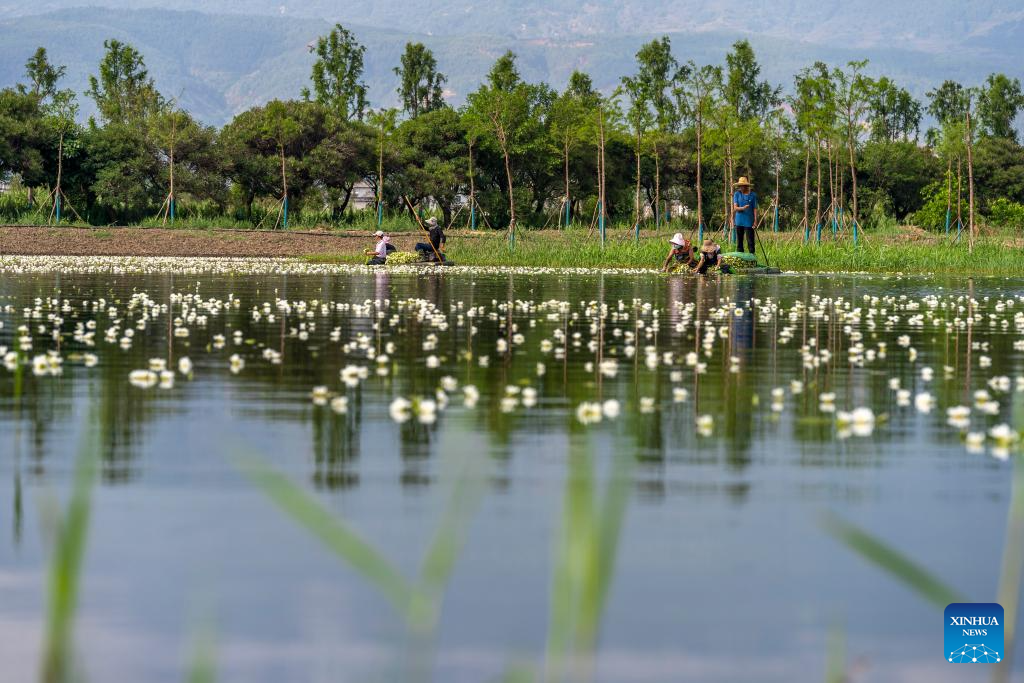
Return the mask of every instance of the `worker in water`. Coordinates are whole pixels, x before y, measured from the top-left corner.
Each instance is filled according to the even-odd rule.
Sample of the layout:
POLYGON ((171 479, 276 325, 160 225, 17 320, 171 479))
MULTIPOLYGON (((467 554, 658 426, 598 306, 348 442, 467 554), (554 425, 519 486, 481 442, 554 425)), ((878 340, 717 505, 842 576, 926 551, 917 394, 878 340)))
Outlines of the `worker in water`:
POLYGON ((693 253, 694 249, 690 240, 683 237, 681 233, 676 233, 670 240, 670 250, 662 266, 662 272, 677 272, 685 268, 695 268, 697 263, 693 253))
POLYGON ((388 252, 389 240, 388 236, 382 231, 379 230, 374 233, 375 240, 375 245, 373 249, 365 250, 364 254, 371 257, 367 262, 367 265, 385 265, 388 252))
POLYGON ((734 225, 736 232, 737 250, 741 252, 745 251, 744 246, 745 239, 749 248, 749 253, 755 254, 755 236, 754 231, 757 220, 758 199, 747 177, 741 176, 735 187, 733 198, 734 206, 734 225))
POLYGON ((696 272, 700 274, 705 274, 710 270, 719 266, 721 254, 721 249, 711 238, 706 238, 701 246, 696 272))
POLYGON ((446 242, 446 237, 436 218, 431 216, 426 222, 426 227, 428 231, 428 243, 416 243, 415 250, 421 253, 425 260, 430 261, 437 260, 444 261, 444 250, 446 242))

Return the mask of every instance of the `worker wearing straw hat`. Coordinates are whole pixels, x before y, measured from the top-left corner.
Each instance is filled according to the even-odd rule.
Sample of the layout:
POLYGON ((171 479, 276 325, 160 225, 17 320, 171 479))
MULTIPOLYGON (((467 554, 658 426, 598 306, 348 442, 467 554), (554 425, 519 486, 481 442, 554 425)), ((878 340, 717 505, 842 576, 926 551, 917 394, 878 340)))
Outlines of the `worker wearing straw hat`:
POLYGON ((693 255, 693 246, 689 239, 683 237, 682 233, 677 233, 669 240, 671 248, 663 264, 662 272, 674 272, 685 267, 692 267, 696 265, 693 255))
POLYGON ((733 198, 734 206, 734 226, 736 230, 738 252, 743 252, 745 237, 749 248, 749 253, 755 254, 755 243, 754 226, 756 225, 758 201, 756 193, 752 191, 751 184, 746 176, 741 176, 735 185, 733 198))

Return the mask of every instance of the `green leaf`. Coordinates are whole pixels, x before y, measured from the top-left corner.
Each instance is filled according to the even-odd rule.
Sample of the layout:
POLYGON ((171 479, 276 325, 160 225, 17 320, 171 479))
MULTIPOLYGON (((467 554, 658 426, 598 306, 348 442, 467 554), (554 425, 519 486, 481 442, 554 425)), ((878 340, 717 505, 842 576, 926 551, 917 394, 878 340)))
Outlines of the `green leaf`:
POLYGON ((870 534, 832 514, 827 514, 821 522, 826 531, 864 559, 880 567, 912 589, 925 599, 942 609, 951 603, 964 602, 966 599, 922 567, 901 553, 870 534))

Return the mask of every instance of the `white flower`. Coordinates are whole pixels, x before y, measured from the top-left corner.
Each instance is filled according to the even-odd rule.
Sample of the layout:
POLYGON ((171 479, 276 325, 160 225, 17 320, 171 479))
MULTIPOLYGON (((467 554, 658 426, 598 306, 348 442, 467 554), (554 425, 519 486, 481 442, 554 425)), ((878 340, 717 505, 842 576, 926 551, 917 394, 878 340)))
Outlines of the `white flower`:
POLYGON ((159 380, 159 387, 162 389, 169 389, 173 388, 175 375, 172 371, 164 370, 159 373, 160 382, 159 380))
POLYGON ((792 380, 790 383, 790 390, 792 394, 797 395, 802 393, 804 388, 803 382, 798 380, 792 380))
POLYGON ((888 380, 888 385, 891 390, 896 391, 901 388, 901 381, 899 377, 893 377, 888 380))
POLYGON ((193 364, 191 360, 187 357, 183 357, 179 359, 178 366, 178 371, 183 375, 187 376, 191 374, 193 370, 193 364))
POLYGON ((166 360, 162 358, 151 358, 148 362, 149 371, 150 370, 158 373, 166 369, 166 360))
POLYGON ((412 414, 412 402, 405 398, 401 397, 396 397, 391 403, 389 407, 389 412, 391 419, 395 422, 400 424, 409 420, 412 414))
POLYGON ((954 406, 947 408, 947 423, 953 427, 961 430, 965 430, 969 427, 970 423, 969 417, 971 412, 971 408, 964 406, 954 406))
POLYGON ((458 383, 457 379, 451 376, 446 375, 440 379, 440 384, 441 388, 448 392, 452 392, 456 391, 458 387, 458 383))
POLYGON ((1008 448, 1019 440, 1019 434, 1008 425, 1004 423, 992 427, 989 431, 989 436, 997 447, 1008 448))
POLYGON ((772 399, 777 401, 784 399, 785 395, 785 390, 781 387, 776 387, 771 390, 771 395, 772 399))
POLYGON ((595 402, 583 402, 577 407, 576 416, 579 422, 585 425, 594 424, 600 422, 602 418, 602 406, 595 402))
POLYGON ((934 370, 930 367, 922 367, 921 370, 921 377, 923 382, 928 382, 932 381, 934 374, 934 370))
POLYGON ((243 368, 244 370, 245 363, 243 358, 237 354, 233 354, 229 359, 229 363, 230 371, 234 374, 238 374, 243 368))
POLYGON ((681 387, 674 387, 673 390, 673 401, 677 403, 685 402, 688 398, 688 389, 681 387))
POLYGON ((977 454, 984 451, 985 434, 980 432, 969 432, 965 437, 965 442, 968 452, 977 454))
POLYGON ((351 364, 344 367, 339 373, 342 383, 351 388, 358 386, 361 375, 360 370, 365 370, 365 369, 351 364))
POLYGON ((479 399, 479 390, 473 385, 467 385, 463 387, 464 403, 465 407, 470 409, 475 407, 479 399))
POLYGON ((712 415, 705 414, 697 417, 696 422, 698 432, 701 436, 710 437, 713 433, 714 423, 714 419, 712 415))
POLYGON ((522 398, 522 403, 524 407, 528 408, 535 407, 537 400, 537 392, 535 388, 531 387, 524 387, 521 394, 522 398))
POLYGON ((95 354, 89 353, 83 354, 83 365, 88 368, 95 367, 98 363, 98 358, 95 354))
POLYGON ((899 389, 896 393, 896 397, 897 405, 901 407, 906 407, 910 405, 911 391, 904 389, 899 389))
POLYGON ((129 380, 131 384, 139 388, 146 389, 152 388, 158 381, 158 375, 154 372, 150 370, 134 370, 129 375, 129 380))
POLYGON ((337 414, 343 414, 347 412, 348 406, 348 398, 343 396, 336 396, 330 402, 330 408, 337 414))
POLYGON ((931 411, 934 406, 934 399, 932 395, 927 392, 921 392, 916 395, 914 400, 915 406, 918 412, 926 414, 931 412, 931 411))
POLYGON ((639 409, 641 413, 652 413, 655 409, 655 399, 652 397, 641 397, 639 404, 639 409))
POLYGON ((417 417, 420 423, 425 424, 432 424, 436 421, 437 403, 431 399, 421 399, 415 403, 417 417))
POLYGON ((853 435, 861 437, 869 436, 872 434, 875 424, 875 416, 872 410, 866 407, 855 408, 852 412, 840 411, 836 413, 836 421, 839 426, 847 428, 853 435))
POLYGON ((604 416, 609 419, 616 419, 620 414, 620 402, 614 399, 607 399, 601 405, 601 410, 604 416))
POLYGON ((315 386, 312 390, 310 395, 314 404, 319 405, 326 405, 329 397, 329 392, 327 386, 315 386))
POLYGON ((512 413, 519 404, 519 399, 515 396, 507 395, 501 398, 499 405, 500 408, 503 413, 512 413))
POLYGON ((429 355, 426 359, 426 366, 429 368, 435 368, 439 367, 439 358, 435 355, 429 355))

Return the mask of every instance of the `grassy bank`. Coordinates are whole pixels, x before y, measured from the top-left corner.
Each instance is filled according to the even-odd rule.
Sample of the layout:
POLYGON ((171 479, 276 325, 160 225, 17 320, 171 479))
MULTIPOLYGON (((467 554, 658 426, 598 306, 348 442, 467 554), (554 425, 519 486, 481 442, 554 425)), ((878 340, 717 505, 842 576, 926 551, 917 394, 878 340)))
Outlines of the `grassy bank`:
MULTIPOLYGON (((958 243, 939 236, 898 229, 864 236, 855 247, 851 238, 804 244, 799 234, 766 232, 761 234, 757 255, 759 261, 790 271, 972 274, 1024 276, 1024 251, 1012 235, 996 234, 979 238, 971 255, 965 240, 958 243)), ((450 233, 447 255, 458 264, 475 265, 557 267, 660 267, 668 251, 667 235, 644 234, 638 242, 620 230, 602 246, 597 236, 584 230, 563 231, 520 231, 513 248, 504 232, 450 233)), ((345 262, 359 262, 363 260, 359 254, 320 254, 310 260, 345 262)), ((731 251, 734 247, 721 242, 724 251, 731 251)))

